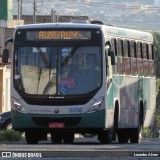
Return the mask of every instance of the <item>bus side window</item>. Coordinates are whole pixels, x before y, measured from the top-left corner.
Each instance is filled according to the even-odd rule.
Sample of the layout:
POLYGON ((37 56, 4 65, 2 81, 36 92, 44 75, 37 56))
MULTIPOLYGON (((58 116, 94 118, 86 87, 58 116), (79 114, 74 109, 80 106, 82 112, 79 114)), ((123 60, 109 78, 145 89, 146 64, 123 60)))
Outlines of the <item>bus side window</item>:
POLYGON ((124 57, 129 57, 129 41, 125 39, 124 38, 123 45, 124 57))
POLYGON ((123 45, 124 56, 123 60, 124 58, 123 62, 124 60, 125 69, 125 73, 126 75, 130 75, 131 71, 130 59, 129 55, 130 57, 129 52, 129 41, 125 39, 124 38, 123 45))
POLYGON ((115 38, 111 38, 111 49, 115 54, 117 57, 116 46, 116 39, 115 38))
MULTIPOLYGON (((111 50, 115 53, 115 57, 117 60, 117 52, 116 43, 116 39, 115 38, 111 38, 111 50)), ((112 65, 113 74, 115 74, 113 75, 117 74, 117 63, 114 65, 112 65)))
POLYGON ((138 71, 138 75, 141 76, 143 76, 143 66, 142 53, 142 43, 141 42, 137 42, 136 46, 137 58, 138 71))
POLYGON ((138 74, 137 69, 137 62, 136 55, 137 57, 136 52, 136 42, 132 40, 130 42, 130 49, 131 63, 131 73, 134 77, 135 76, 138 74))
POLYGON ((123 46, 123 42, 122 39, 118 38, 117 41, 117 55, 118 69, 118 73, 121 75, 125 74, 124 73, 124 69, 123 56, 123 48, 122 50, 123 46))
POLYGON ((148 45, 148 52, 149 56, 148 54, 150 60, 154 60, 153 49, 152 51, 153 47, 153 46, 150 42, 148 45))
POLYGON ((142 45, 143 57, 143 59, 148 59, 147 49, 147 45, 148 44, 144 43, 142 45))
POLYGON ((117 40, 117 55, 118 57, 122 57, 122 41, 119 37, 117 40))
POLYGON ((136 49, 137 54, 136 52, 137 55, 137 58, 142 58, 142 43, 141 42, 137 42, 136 49))
POLYGON ((155 69, 154 65, 155 67, 154 60, 153 48, 153 44, 149 43, 148 46, 149 62, 150 68, 150 75, 151 77, 155 77, 155 69))
POLYGON ((135 58, 135 45, 134 41, 130 41, 130 57, 135 58))
POLYGON ((150 70, 149 59, 148 61, 149 57, 148 51, 149 53, 148 48, 148 44, 144 42, 142 45, 143 60, 143 68, 144 76, 146 77, 150 76, 150 70))

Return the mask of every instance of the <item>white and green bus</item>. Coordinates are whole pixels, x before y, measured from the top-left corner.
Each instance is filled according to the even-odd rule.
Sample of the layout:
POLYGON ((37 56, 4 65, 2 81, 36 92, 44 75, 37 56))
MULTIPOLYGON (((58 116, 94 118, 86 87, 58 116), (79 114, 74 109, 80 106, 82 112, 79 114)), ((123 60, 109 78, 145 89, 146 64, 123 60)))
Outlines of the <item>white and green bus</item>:
MULTIPOLYGON (((47 138, 47 134, 51 133, 51 139, 53 143, 74 143, 74 134, 90 134, 97 135, 98 139, 101 143, 108 144, 117 138, 120 143, 139 143, 141 139, 141 132, 143 127, 151 127, 153 123, 155 108, 156 91, 155 66, 153 50, 153 38, 150 33, 100 24, 58 23, 60 24, 36 24, 19 26, 14 30, 13 38, 6 40, 6 47, 8 42, 13 42, 13 52, 11 55, 11 102, 12 122, 14 130, 25 132, 26 140, 27 144, 35 144, 42 140, 47 138)), ((3 62, 7 64, 9 51, 5 48, 3 52, 3 62)))

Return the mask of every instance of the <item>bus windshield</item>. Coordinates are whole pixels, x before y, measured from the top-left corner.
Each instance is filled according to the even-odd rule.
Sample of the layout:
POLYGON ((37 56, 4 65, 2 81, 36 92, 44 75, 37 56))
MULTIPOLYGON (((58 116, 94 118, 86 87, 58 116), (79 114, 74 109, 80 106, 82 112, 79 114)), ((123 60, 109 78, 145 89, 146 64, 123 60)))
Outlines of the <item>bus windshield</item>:
POLYGON ((89 46, 71 47, 73 46, 65 47, 47 47, 43 46, 33 47, 29 46, 25 47, 20 46, 15 48, 14 61, 14 84, 18 90, 27 94, 42 95, 69 95, 86 94, 96 89, 101 86, 102 72, 102 52, 100 46, 89 46))

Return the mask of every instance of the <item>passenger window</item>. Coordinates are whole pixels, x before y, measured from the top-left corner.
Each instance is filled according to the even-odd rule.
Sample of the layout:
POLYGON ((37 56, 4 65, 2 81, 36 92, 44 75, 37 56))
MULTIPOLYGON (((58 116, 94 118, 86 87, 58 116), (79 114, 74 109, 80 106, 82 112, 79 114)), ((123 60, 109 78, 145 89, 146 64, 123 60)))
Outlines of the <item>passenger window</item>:
POLYGON ((131 64, 130 63, 131 59, 130 61, 129 48, 129 41, 128 40, 124 40, 123 42, 123 46, 124 56, 123 61, 125 69, 125 73, 126 75, 130 75, 131 73, 131 64))
POLYGON ((152 48, 153 48, 152 44, 148 44, 148 49, 149 59, 152 60, 154 59, 153 52, 152 48))
MULTIPOLYGON (((116 43, 116 39, 115 38, 111 38, 111 50, 114 51, 116 57, 117 59, 117 52, 116 45, 117 47, 116 43)), ((117 67, 118 69, 117 64, 117 63, 114 65, 112 65, 113 74, 118 74, 117 67)))
POLYGON ((114 51, 115 55, 117 55, 116 52, 116 40, 113 38, 111 38, 111 50, 114 51))
POLYGON ((144 43, 143 42, 142 47, 143 59, 148 59, 148 54, 147 56, 148 50, 147 49, 147 45, 148 44, 144 43))
POLYGON ((150 64, 148 58, 149 60, 148 49, 148 44, 147 43, 143 43, 142 45, 143 59, 143 72, 145 73, 143 73, 145 77, 149 77, 150 75, 150 64))
POLYGON ((132 41, 130 43, 130 57, 136 57, 135 54, 135 43, 136 42, 132 41))
POLYGON ((121 75, 123 75, 125 71, 124 69, 124 65, 123 50, 123 43, 122 39, 118 38, 117 41, 117 55, 118 69, 118 73, 121 75))
POLYGON ((142 58, 142 43, 141 42, 137 42, 136 49, 137 54, 137 58, 142 58))
POLYGON ((149 57, 150 71, 150 75, 151 77, 155 77, 155 69, 154 56, 153 50, 153 46, 150 42, 150 44, 148 44, 148 51, 149 57))
POLYGON ((122 40, 121 39, 117 39, 117 56, 122 56, 122 40))
POLYGON ((123 45, 124 57, 129 57, 129 51, 128 44, 129 46, 129 41, 125 40, 123 41, 123 45))

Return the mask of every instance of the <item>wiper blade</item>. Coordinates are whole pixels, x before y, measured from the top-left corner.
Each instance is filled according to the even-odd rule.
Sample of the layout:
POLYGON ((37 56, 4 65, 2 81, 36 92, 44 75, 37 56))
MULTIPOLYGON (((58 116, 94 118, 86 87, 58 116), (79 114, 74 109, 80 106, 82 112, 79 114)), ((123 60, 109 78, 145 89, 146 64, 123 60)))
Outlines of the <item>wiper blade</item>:
POLYGON ((46 58, 40 47, 37 47, 37 49, 39 53, 45 64, 47 64, 47 67, 50 67, 50 63, 49 62, 46 58))
POLYGON ((76 52, 76 51, 80 46, 74 48, 73 49, 70 53, 63 61, 61 65, 62 66, 64 66, 69 60, 76 52))

